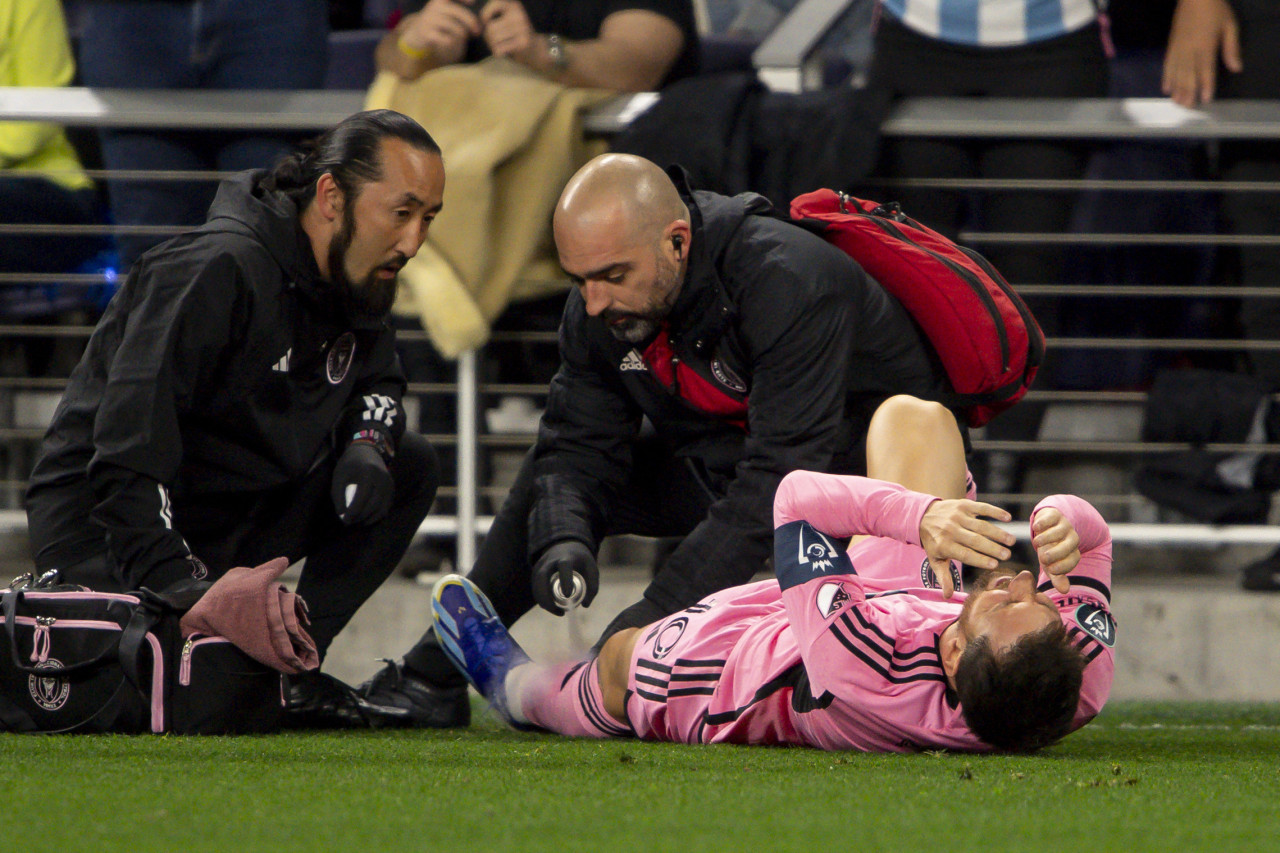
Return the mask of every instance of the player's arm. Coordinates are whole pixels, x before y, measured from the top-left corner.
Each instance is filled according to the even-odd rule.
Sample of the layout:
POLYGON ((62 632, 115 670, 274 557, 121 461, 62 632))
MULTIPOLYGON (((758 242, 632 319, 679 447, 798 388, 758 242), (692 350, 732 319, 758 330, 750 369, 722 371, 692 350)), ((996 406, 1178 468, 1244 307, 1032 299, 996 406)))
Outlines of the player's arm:
POLYGON ((795 470, 781 481, 774 502, 774 528, 802 518, 830 535, 840 538, 864 534, 889 538, 923 547, 937 576, 944 581, 944 595, 951 596, 949 561, 954 560, 987 569, 996 569, 999 560, 1007 559, 1015 537, 986 519, 1009 520, 1010 514, 996 506, 966 499, 943 500, 907 489, 897 484, 862 477, 795 470))
POLYGON ((95 452, 88 468, 89 481, 98 502, 90 518, 106 530, 108 545, 122 574, 120 580, 130 589, 144 585, 158 590, 192 575, 199 563, 173 525, 169 496, 183 457, 181 425, 200 389, 218 371, 223 351, 232 343, 234 318, 247 310, 238 293, 238 268, 231 259, 223 256, 197 270, 151 267, 142 261, 117 299, 129 316, 110 366, 94 427, 95 452))
POLYGON ((1089 591, 1105 600, 1110 601, 1112 542, 1108 526, 1096 509, 1084 499, 1070 495, 1052 495, 1039 502, 1031 517, 1032 544, 1036 551, 1040 566, 1039 586, 1042 591, 1052 587, 1060 593, 1089 591))

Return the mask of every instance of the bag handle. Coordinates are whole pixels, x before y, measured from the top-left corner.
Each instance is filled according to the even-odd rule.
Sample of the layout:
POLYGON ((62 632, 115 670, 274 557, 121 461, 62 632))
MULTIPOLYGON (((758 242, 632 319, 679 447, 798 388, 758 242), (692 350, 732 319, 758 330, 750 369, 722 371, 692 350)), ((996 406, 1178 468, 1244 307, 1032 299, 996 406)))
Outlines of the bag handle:
MULTIPOLYGON (((118 661, 128 681, 136 688, 143 691, 145 695, 150 695, 149 687, 144 687, 140 678, 139 663, 142 647, 149 632, 160 620, 160 614, 145 606, 139 606, 135 610, 121 635, 118 645, 118 661)), ((159 661, 153 661, 153 666, 159 665, 159 661)))
POLYGON ((17 607, 24 594, 24 590, 11 590, 3 595, 4 628, 8 641, 13 665, 19 670, 31 674, 47 676, 60 676, 97 666, 118 653, 119 640, 114 646, 110 646, 96 657, 69 665, 53 667, 41 667, 28 665, 20 659, 16 637, 16 623, 17 607))

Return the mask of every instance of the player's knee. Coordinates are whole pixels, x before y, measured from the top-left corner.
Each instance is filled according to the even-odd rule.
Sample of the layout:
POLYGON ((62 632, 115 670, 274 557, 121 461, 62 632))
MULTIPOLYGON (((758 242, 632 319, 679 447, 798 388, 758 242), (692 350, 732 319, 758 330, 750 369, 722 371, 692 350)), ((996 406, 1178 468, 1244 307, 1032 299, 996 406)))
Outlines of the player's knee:
POLYGON ((937 446, 938 442, 951 441, 960 435, 954 414, 942 404, 907 395, 896 395, 887 399, 875 410, 868 436, 891 436, 895 442, 907 441, 913 444, 928 446, 937 446))
POLYGON ((640 628, 629 628, 614 634, 602 647, 598 660, 600 683, 605 711, 618 720, 626 723, 625 701, 631 656, 640 633, 640 628))

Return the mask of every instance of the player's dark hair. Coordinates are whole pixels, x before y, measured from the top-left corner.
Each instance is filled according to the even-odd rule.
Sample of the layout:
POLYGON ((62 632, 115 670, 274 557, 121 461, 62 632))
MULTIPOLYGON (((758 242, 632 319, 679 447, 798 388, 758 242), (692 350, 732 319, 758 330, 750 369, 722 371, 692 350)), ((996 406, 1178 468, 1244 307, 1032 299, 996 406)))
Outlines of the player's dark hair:
POLYGON ((1026 634, 997 656, 984 636, 969 642, 960 658, 955 675, 955 685, 964 719, 972 731, 985 742, 1001 750, 1017 752, 1031 752, 1052 744, 1066 735, 1077 709, 1086 661, 1081 653, 1070 643, 1065 625, 1059 620, 1042 629, 1026 634))
POLYGON ((438 155, 442 152, 438 145, 425 129, 412 118, 393 110, 381 109, 357 113, 347 118, 317 138, 304 144, 301 150, 282 159, 261 183, 264 189, 284 192, 294 199, 299 208, 305 207, 315 195, 317 179, 329 172, 347 199, 354 199, 367 182, 381 180, 382 174, 381 143, 388 138, 397 138, 420 150, 438 155))

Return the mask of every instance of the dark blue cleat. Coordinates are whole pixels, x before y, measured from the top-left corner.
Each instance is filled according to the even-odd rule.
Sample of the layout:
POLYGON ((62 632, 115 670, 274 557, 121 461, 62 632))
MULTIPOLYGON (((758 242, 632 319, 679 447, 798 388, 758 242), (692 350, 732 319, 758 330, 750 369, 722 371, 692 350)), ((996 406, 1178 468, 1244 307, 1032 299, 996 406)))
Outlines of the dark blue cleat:
POLYGON ((473 583, 459 575, 447 575, 438 581, 434 587, 432 604, 435 632, 441 647, 450 660, 491 704, 508 724, 520 729, 532 728, 514 721, 508 706, 504 683, 510 670, 531 660, 502 624, 488 599, 473 583))

